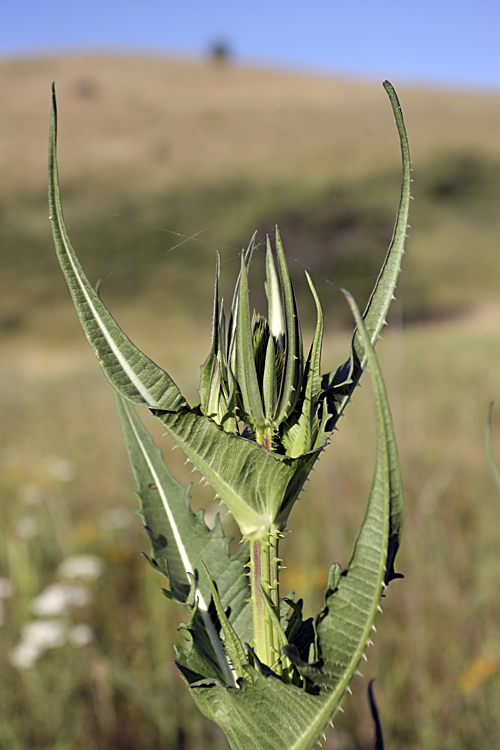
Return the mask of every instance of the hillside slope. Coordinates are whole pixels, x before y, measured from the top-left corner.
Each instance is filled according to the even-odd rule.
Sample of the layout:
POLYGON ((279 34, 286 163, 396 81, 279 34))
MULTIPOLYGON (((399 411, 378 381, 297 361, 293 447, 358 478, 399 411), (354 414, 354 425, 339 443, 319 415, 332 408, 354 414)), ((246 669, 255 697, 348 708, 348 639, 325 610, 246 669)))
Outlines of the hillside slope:
MULTIPOLYGON (((260 242, 279 223, 300 293, 306 267, 313 276, 326 310, 336 320, 350 321, 339 287, 349 288, 363 306, 388 245, 399 197, 400 159, 398 140, 389 103, 380 83, 352 81, 211 62, 108 55, 30 59, 0 62, 0 93, 2 104, 1 224, 0 329, 12 330, 38 318, 40 310, 68 297, 55 257, 47 220, 46 161, 51 81, 56 80, 60 118, 59 160, 64 208, 73 241, 91 279, 104 278, 104 293, 127 306, 140 297, 142 303, 155 308, 168 297, 170 307, 194 313, 209 309, 215 249, 223 254, 223 284, 232 281, 239 251, 257 229, 260 242)), ((415 181, 408 257, 398 294, 406 318, 418 319, 463 309, 480 299, 498 297, 500 218, 500 96, 405 87, 394 81, 401 99, 410 139, 415 181)))
MULTIPOLYGON (((201 61, 111 56, 57 57, 0 62, 0 92, 2 107, 4 197, 45 189, 45 160, 51 81, 56 80, 61 121, 60 152, 62 179, 68 183, 85 176, 101 181, 126 180, 129 190, 194 185, 238 176, 245 179, 329 181, 350 176, 358 178, 384 166, 395 167, 398 162, 390 109, 378 82, 360 82, 201 61)), ((411 88, 393 80, 403 104, 415 162, 424 163, 438 151, 465 150, 500 158, 500 96, 411 88)))

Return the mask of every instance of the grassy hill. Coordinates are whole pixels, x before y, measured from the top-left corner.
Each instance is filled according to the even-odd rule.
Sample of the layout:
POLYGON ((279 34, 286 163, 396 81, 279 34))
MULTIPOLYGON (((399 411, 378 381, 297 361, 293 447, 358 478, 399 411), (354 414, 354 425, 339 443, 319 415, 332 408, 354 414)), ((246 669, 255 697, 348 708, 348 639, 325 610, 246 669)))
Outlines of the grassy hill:
MULTIPOLYGON (((65 297, 65 291, 51 248, 46 205, 46 151, 51 81, 56 81, 59 102, 60 134, 59 157, 64 207, 73 240, 92 279, 104 278, 104 293, 127 305, 139 297, 152 303, 167 294, 181 307, 186 295, 177 293, 182 285, 194 284, 189 307, 197 312, 211 302, 197 280, 212 272, 215 248, 221 249, 225 261, 236 267, 236 254, 256 229, 261 240, 278 222, 301 286, 304 266, 311 271, 327 308, 342 322, 348 317, 338 288, 348 286, 363 304, 390 239, 400 186, 399 148, 390 108, 380 84, 242 67, 214 62, 114 56, 81 56, 8 61, 0 64, 4 147, 2 193, 2 297, 0 322, 5 330, 28 325, 43 307, 65 297)), ((500 189, 500 96, 398 86, 410 137, 415 175, 412 250, 400 294, 406 319, 432 316, 464 308, 481 296, 496 294, 499 224, 497 206, 500 189)))
MULTIPOLYGON (((45 157, 51 81, 56 80, 61 118, 60 158, 63 184, 92 180, 133 196, 145 188, 153 191, 238 180, 262 184, 293 181, 310 183, 362 178, 378 170, 397 168, 399 163, 390 110, 379 84, 227 65, 159 58, 86 56, 20 60, 0 63, 4 139, 8 146, 4 154, 4 199, 45 189, 45 157)), ((411 138, 413 158, 419 168, 439 153, 473 152, 485 158, 499 160, 500 96, 411 88, 392 81, 398 88, 411 138)))

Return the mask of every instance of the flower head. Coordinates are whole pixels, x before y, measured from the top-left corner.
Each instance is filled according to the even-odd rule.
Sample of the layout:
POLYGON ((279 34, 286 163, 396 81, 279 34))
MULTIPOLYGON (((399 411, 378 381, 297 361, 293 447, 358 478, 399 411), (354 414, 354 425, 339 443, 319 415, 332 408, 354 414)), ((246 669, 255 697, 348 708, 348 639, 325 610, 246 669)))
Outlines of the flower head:
POLYGON ((212 346, 210 354, 201 370, 200 391, 201 406, 205 416, 210 417, 227 432, 238 434, 238 423, 244 423, 243 436, 249 437, 264 447, 293 458, 320 447, 325 438, 321 430, 322 421, 319 411, 321 380, 319 371, 323 330, 323 316, 320 303, 310 277, 307 277, 317 308, 317 327, 308 358, 304 359, 300 321, 298 317, 294 292, 278 230, 276 230, 277 268, 268 237, 266 257, 266 294, 268 302, 268 318, 255 312, 250 316, 248 271, 254 248, 254 237, 246 252, 242 254, 240 271, 235 290, 227 330, 224 307, 219 300, 219 262, 217 258, 212 346))

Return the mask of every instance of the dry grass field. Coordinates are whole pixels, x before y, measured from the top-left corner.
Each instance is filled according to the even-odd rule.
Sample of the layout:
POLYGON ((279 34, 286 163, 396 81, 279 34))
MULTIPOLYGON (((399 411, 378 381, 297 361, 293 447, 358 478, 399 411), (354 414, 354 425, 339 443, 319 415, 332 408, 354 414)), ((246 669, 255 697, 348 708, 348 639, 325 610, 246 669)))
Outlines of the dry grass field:
MULTIPOLYGON (((398 167, 398 153, 394 146, 391 111, 377 81, 362 82, 196 61, 137 57, 101 57, 85 56, 1 62, 0 92, 3 104, 3 200, 44 189, 51 82, 55 80, 59 97, 61 122, 60 153, 62 186, 89 179, 110 184, 124 192, 209 184, 243 175, 245 181, 271 182, 297 180, 328 182, 334 179, 353 179, 377 170, 398 167)), ((415 163, 421 166, 439 153, 473 152, 499 160, 500 97, 492 95, 412 88, 394 82, 403 103, 415 163)))
MULTIPOLYGON (((103 276, 104 297, 131 338, 171 374, 194 404, 200 366, 209 351, 214 249, 221 248, 223 285, 232 284, 238 253, 254 227, 263 232, 279 220, 305 316, 310 301, 300 289, 303 266, 311 267, 327 312, 324 369, 331 369, 347 355, 350 334, 329 301, 347 284, 362 304, 384 250, 397 203, 399 174, 396 133, 385 94, 379 85, 189 61, 110 57, 4 61, 0 66, 3 119, 2 263, 0 412, 0 746, 6 750, 213 750, 227 746, 219 731, 197 714, 171 662, 182 610, 160 595, 161 583, 137 552, 149 550, 137 516, 133 484, 108 386, 80 330, 53 253, 44 194, 50 82, 57 81, 60 113, 60 164, 64 205, 78 253, 95 278, 103 276), (28 668, 17 651, 25 626, 43 619, 57 621, 51 644, 28 668), (100 574, 68 578, 60 563, 81 553, 96 557, 100 574), (39 595, 52 585, 81 587, 70 604, 40 604, 39 595), (178 242, 211 223, 203 244, 178 242)), ((485 464, 483 433, 489 401, 500 398, 500 219, 500 96, 398 87, 410 136, 416 181, 412 230, 396 305, 379 350, 399 440, 408 515, 398 567, 406 578, 390 585, 374 648, 324 746, 330 750, 370 750, 373 744, 366 694, 367 680, 373 676, 388 748, 416 750, 491 750, 500 738, 499 554, 500 502, 485 464)), ((369 491, 374 457, 374 427, 371 389, 367 375, 290 521, 291 532, 283 546, 283 588, 296 589, 310 615, 318 608, 330 562, 346 563, 369 491)), ((143 415, 178 480, 193 484, 193 503, 212 517, 219 510, 147 414, 143 415)), ((500 461, 500 409, 494 413, 494 448, 500 461)))

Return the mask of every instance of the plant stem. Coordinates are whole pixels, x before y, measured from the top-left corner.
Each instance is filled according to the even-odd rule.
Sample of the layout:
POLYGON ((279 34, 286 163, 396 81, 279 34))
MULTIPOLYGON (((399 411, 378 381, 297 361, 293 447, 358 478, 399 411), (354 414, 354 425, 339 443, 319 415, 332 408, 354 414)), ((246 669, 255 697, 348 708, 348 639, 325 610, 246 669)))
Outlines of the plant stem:
POLYGON ((281 656, 275 632, 264 601, 263 594, 267 595, 272 604, 274 611, 279 620, 279 611, 280 607, 278 574, 279 570, 278 545, 279 531, 273 525, 263 536, 250 541, 251 558, 250 567, 251 592, 254 645, 255 652, 260 661, 269 666, 273 665, 281 656))

